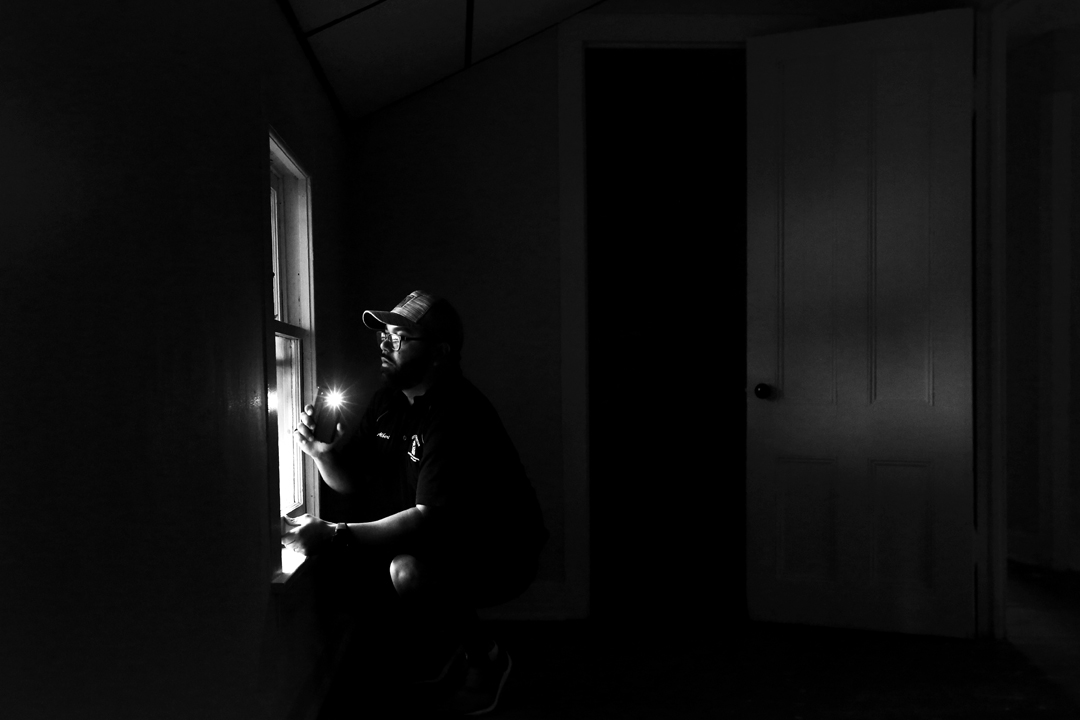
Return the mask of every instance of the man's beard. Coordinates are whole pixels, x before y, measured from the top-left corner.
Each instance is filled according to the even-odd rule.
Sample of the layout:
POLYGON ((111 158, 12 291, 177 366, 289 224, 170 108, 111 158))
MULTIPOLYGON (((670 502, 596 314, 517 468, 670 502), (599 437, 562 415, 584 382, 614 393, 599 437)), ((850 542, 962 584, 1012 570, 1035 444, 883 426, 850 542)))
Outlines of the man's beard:
POLYGON ((398 390, 405 390, 416 386, 423 382, 434 358, 425 355, 411 360, 402 364, 396 364, 390 357, 384 356, 392 364, 389 366, 382 366, 380 371, 385 379, 387 385, 398 390))

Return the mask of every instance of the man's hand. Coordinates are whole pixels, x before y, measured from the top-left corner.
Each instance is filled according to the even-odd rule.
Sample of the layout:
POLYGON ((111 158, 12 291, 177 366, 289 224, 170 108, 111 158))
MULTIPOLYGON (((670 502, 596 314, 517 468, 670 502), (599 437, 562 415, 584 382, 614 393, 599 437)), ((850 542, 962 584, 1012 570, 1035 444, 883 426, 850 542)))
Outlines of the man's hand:
POLYGON ((282 516, 282 544, 287 548, 308 556, 315 554, 332 538, 335 532, 335 525, 309 514, 304 514, 295 518, 282 516))
POLYGON ((314 416, 314 407, 308 403, 300 415, 300 421, 293 434, 302 451, 316 460, 320 460, 336 448, 344 434, 341 423, 337 424, 332 442, 328 443, 317 441, 314 434, 316 422, 314 416))

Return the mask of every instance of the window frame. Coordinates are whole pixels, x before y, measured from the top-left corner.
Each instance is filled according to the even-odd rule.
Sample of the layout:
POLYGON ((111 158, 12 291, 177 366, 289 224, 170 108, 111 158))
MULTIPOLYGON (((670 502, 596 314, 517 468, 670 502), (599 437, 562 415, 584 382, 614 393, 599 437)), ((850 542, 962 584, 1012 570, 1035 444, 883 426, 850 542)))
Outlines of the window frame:
POLYGON ((302 453, 302 500, 299 506, 282 513, 280 498, 280 466, 277 409, 270 407, 269 399, 277 392, 276 339, 278 335, 298 339, 300 346, 300 377, 301 407, 315 397, 316 381, 311 193, 311 179, 276 132, 269 128, 269 160, 266 184, 277 196, 276 229, 270 213, 264 212, 266 230, 263 235, 264 261, 268 274, 264 340, 267 396, 266 423, 271 548, 270 575, 274 583, 284 583, 293 573, 283 567, 280 545, 281 517, 285 514, 294 517, 304 513, 319 516, 318 472, 313 459, 302 453))

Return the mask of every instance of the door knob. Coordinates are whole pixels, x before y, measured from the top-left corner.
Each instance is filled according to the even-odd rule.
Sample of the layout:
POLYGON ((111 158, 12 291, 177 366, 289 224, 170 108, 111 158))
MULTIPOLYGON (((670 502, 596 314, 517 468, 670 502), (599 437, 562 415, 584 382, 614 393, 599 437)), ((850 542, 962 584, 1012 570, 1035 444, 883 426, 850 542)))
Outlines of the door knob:
POLYGON ((771 385, 764 383, 760 383, 754 387, 754 393, 757 398, 765 400, 770 400, 774 398, 776 394, 776 389, 771 385))

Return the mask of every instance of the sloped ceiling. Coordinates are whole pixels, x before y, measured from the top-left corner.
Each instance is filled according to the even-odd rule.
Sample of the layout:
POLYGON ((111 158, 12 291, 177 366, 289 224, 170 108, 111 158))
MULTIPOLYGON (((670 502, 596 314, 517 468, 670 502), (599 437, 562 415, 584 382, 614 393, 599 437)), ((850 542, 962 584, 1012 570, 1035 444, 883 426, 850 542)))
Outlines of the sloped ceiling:
POLYGON ((296 18, 300 35, 306 40, 333 93, 349 118, 355 119, 394 102, 561 21, 594 4, 598 0, 286 0, 296 18))

